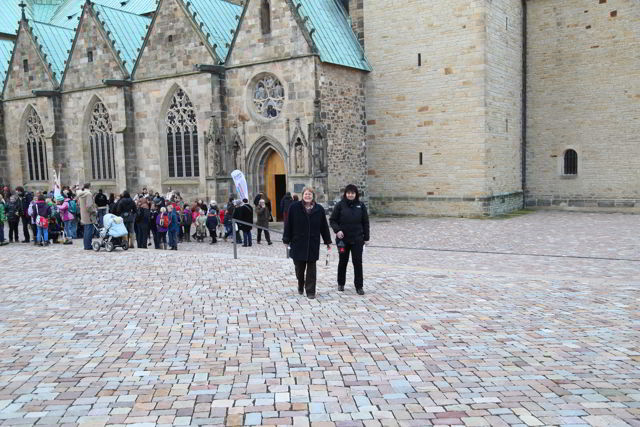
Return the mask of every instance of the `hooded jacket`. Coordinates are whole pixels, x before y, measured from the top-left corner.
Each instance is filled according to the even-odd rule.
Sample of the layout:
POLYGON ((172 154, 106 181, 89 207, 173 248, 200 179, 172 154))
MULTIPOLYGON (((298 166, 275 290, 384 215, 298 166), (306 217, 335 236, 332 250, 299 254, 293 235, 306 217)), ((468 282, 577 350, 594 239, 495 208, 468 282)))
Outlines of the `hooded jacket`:
POLYGON ((344 234, 343 240, 347 243, 351 244, 358 243, 362 243, 369 240, 369 219, 367 209, 365 205, 357 199, 351 200, 344 197, 335 206, 330 219, 330 223, 331 227, 336 234, 341 230, 344 234))

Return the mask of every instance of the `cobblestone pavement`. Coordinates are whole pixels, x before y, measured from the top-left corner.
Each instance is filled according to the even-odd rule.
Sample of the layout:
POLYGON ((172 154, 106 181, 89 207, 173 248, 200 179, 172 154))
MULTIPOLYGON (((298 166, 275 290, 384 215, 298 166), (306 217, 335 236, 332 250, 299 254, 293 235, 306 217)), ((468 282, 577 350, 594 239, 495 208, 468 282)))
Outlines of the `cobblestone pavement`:
POLYGON ((357 296, 352 286, 340 294, 335 287, 335 258, 319 269, 318 299, 310 300, 296 294, 292 263, 286 260, 282 243, 239 248, 239 260, 232 260, 232 244, 182 244, 178 252, 135 249, 110 253, 82 251, 81 244, 41 248, 19 243, 1 247, 0 312, 0 420, 3 424, 274 425, 314 426, 547 425, 640 426, 640 244, 637 237, 639 215, 538 212, 510 219, 478 220, 443 218, 377 218, 372 223, 372 245, 365 253, 365 296, 357 296), (422 250, 379 248, 374 246, 417 247, 422 250), (432 251, 436 248, 477 252, 432 251))

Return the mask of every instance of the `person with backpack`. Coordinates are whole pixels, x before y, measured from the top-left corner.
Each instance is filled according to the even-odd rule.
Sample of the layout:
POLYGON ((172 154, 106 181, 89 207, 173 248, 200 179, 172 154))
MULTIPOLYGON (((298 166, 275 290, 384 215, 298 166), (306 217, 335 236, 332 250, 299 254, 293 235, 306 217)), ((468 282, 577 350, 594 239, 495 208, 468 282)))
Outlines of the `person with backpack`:
POLYGON ((216 228, 218 224, 218 216, 217 207, 213 201, 208 211, 207 216, 206 224, 211 240, 210 244, 214 244, 217 243, 216 234, 216 228))
POLYGON ((2 246, 8 244, 5 240, 4 235, 4 224, 7 220, 6 213, 6 207, 4 199, 2 195, 0 193, 0 246, 2 246))
POLYGON ((49 244, 48 228, 49 224, 49 218, 51 214, 51 207, 45 202, 45 198, 43 195, 39 195, 36 201, 32 207, 32 218, 37 228, 36 245, 43 246, 48 246, 49 244))
POLYGON ((7 209, 6 213, 9 226, 9 242, 13 244, 14 240, 17 244, 19 242, 18 229, 20 217, 21 209, 21 203, 16 195, 11 195, 7 204, 7 209))
POLYGON ((167 207, 167 212, 170 219, 168 229, 167 231, 168 235, 170 250, 177 250, 178 242, 178 236, 180 228, 180 220, 177 212, 173 205, 169 204, 167 207))
POLYGON ((192 212, 188 205, 189 204, 185 204, 182 215, 184 220, 182 221, 184 230, 183 235, 183 240, 190 243, 191 234, 190 236, 190 231, 193 220, 192 212))
POLYGON ((63 223, 64 235, 64 240, 63 244, 72 244, 72 227, 74 216, 73 214, 69 212, 69 199, 64 196, 59 196, 61 200, 59 207, 60 216, 63 223))
POLYGON ((158 249, 167 249, 167 241, 166 237, 168 229, 170 225, 171 218, 167 212, 167 208, 163 206, 160 209, 160 211, 156 218, 156 227, 158 235, 158 249))
POLYGON ((123 218, 123 221, 128 232, 128 239, 129 247, 131 250, 134 246, 134 227, 135 219, 137 211, 135 203, 131 197, 129 192, 125 190, 122 194, 122 196, 116 205, 116 209, 117 215, 123 218))
POLYGON ((147 249, 148 245, 148 241, 150 224, 150 210, 149 199, 146 197, 139 197, 137 201, 137 212, 135 220, 136 228, 136 234, 137 246, 138 248, 147 249))

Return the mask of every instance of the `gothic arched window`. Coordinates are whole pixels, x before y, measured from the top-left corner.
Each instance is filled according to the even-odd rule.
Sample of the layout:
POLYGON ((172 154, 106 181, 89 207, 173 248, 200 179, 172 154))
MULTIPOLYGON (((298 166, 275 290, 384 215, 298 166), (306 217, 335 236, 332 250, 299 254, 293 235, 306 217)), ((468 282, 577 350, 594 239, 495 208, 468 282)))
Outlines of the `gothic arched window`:
POLYGON ((256 111, 262 118, 269 119, 274 119, 279 115, 283 107, 284 101, 284 88, 282 84, 274 75, 268 74, 261 74, 254 79, 253 93, 253 101, 256 111))
POLYGON ((168 174, 171 178, 194 177, 199 177, 198 138, 196 116, 195 110, 189 98, 182 89, 178 89, 173 96, 166 117, 167 154, 168 166, 168 174))
POLYGON ((576 150, 571 149, 567 149, 564 154, 564 166, 563 171, 564 175, 577 175, 578 165, 578 158, 576 150))
POLYGON ((260 13, 261 27, 262 34, 269 34, 271 31, 270 7, 269 0, 262 0, 261 5, 260 13))
POLYGON ((30 181, 48 181, 47 155, 46 150, 46 143, 44 137, 44 130, 40 119, 35 109, 31 108, 26 119, 26 140, 27 162, 30 181))
POLYGON ((91 121, 89 125, 89 140, 91 161, 92 175, 93 180, 115 180, 115 166, 114 137, 111 120, 108 111, 102 102, 98 102, 93 106, 91 121))

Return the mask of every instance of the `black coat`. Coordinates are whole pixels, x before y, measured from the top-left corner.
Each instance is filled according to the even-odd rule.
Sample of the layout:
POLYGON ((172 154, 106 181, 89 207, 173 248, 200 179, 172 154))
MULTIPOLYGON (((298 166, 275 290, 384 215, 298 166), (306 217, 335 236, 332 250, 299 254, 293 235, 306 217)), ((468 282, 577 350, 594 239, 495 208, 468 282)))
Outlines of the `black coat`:
POLYGON ((325 211, 323 207, 316 204, 308 215, 301 201, 290 204, 288 220, 285 225, 283 238, 283 242, 291 247, 289 254, 294 261, 316 262, 319 258, 320 237, 321 235, 325 244, 331 244, 331 237, 325 211))
POLYGON ((135 203, 131 198, 127 198, 123 197, 117 203, 115 208, 116 212, 116 215, 121 216, 125 222, 133 222, 135 219, 136 210, 137 211, 135 203))
POLYGON ((369 219, 367 209, 364 203, 355 200, 351 201, 344 198, 335 206, 330 219, 330 225, 335 233, 341 231, 345 234, 343 240, 347 243, 361 243, 365 241, 369 241, 369 219))
MULTIPOLYGON (((246 203, 239 207, 236 207, 233 214, 233 218, 239 220, 253 224, 253 210, 251 206, 247 203, 246 203)), ((252 230, 252 226, 249 226, 244 224, 238 223, 238 229, 244 232, 245 231, 247 232, 252 230)))
POLYGON ((289 208, 293 201, 292 197, 286 195, 281 199, 280 204, 281 211, 284 215, 284 213, 288 213, 289 208))

